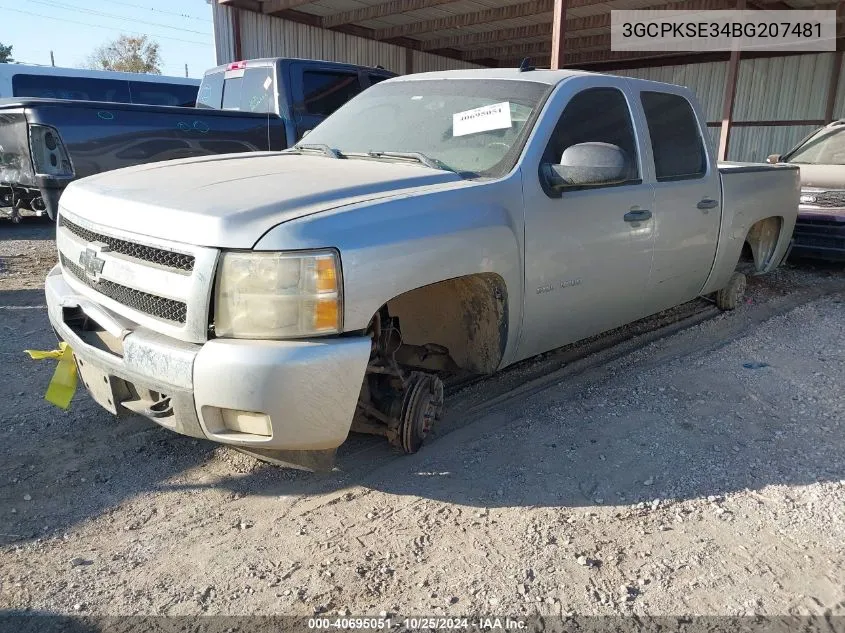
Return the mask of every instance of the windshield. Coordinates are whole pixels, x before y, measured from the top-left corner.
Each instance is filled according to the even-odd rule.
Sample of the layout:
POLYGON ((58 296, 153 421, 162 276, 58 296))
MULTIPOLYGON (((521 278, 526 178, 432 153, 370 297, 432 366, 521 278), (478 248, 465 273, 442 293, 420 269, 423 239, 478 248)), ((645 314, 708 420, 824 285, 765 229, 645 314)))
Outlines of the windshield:
POLYGON ((551 90, 550 86, 534 82, 505 80, 451 79, 435 80, 386 82, 369 88, 340 108, 312 131, 303 141, 310 145, 324 145, 345 155, 364 154, 382 160, 391 160, 390 153, 420 154, 443 167, 465 175, 481 175, 494 176, 506 173, 512 168, 524 144, 534 118, 551 90))
POLYGON ((811 164, 845 165, 845 135, 841 134, 845 131, 845 126, 837 126, 835 127, 822 129, 802 144, 785 159, 790 163, 811 164))

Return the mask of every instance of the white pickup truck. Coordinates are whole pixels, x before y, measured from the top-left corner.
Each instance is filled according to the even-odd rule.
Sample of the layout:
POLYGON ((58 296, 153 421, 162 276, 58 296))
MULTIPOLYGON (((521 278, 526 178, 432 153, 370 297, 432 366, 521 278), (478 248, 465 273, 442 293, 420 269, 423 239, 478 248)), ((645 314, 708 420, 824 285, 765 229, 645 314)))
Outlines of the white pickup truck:
POLYGON ((352 429, 382 434, 407 453, 417 450, 443 407, 443 373, 490 373, 528 357, 613 328, 704 295, 715 295, 720 308, 731 309, 741 298, 746 278, 736 270, 742 259, 760 274, 774 269, 786 256, 798 209, 799 171, 793 165, 715 164, 700 111, 690 91, 674 85, 575 71, 496 69, 418 74, 381 82, 343 106, 294 147, 283 152, 198 158, 127 168, 73 182, 61 198, 57 242, 60 261, 45 281, 50 320, 59 337, 73 348, 82 380, 96 401, 115 414, 135 412, 177 432, 228 444, 288 464, 325 464, 352 429))

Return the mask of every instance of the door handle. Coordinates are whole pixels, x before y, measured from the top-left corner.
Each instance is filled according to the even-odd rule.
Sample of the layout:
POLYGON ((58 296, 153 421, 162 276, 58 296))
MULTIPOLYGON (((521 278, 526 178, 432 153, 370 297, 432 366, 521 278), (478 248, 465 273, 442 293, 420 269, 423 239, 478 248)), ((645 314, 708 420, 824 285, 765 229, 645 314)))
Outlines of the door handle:
POLYGON ((718 201, 716 200, 705 198, 697 203, 697 209, 707 210, 715 208, 719 205, 718 201))
POLYGON ((638 222, 645 221, 651 218, 652 214, 650 210, 637 209, 627 212, 624 216, 624 222, 638 222))

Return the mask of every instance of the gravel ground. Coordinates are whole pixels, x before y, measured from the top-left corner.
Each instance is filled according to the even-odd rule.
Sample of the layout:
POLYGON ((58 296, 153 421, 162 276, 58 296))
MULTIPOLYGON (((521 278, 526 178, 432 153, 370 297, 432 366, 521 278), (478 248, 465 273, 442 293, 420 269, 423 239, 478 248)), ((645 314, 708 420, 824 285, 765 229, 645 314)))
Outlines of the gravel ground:
POLYGON ((555 353, 521 365, 451 396, 447 417, 434 440, 415 456, 399 457, 378 438, 353 436, 342 449, 336 472, 317 475, 272 467, 213 444, 177 436, 138 418, 116 422, 80 392, 68 413, 53 408, 41 399, 53 365, 28 361, 20 350, 53 348, 40 287, 55 257, 49 223, 31 220, 16 226, 0 221, 0 569, 0 609, 34 609, 73 614, 448 614, 640 614, 644 615, 845 614, 845 328, 843 268, 793 264, 769 276, 750 280, 747 304, 661 338, 643 333, 613 348, 563 363, 555 353))

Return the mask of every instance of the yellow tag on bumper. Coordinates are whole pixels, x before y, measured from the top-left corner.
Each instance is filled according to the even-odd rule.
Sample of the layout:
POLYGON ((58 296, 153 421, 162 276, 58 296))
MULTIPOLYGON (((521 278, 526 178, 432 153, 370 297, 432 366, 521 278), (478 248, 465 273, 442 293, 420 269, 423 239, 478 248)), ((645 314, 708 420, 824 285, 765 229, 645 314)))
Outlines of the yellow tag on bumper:
POLYGON ((67 410, 77 387, 77 368, 74 361, 73 352, 66 342, 59 342, 59 350, 46 351, 24 350, 34 360, 55 359, 59 361, 45 395, 45 400, 63 409, 67 410))

